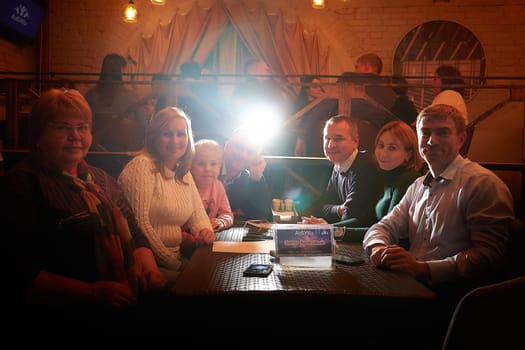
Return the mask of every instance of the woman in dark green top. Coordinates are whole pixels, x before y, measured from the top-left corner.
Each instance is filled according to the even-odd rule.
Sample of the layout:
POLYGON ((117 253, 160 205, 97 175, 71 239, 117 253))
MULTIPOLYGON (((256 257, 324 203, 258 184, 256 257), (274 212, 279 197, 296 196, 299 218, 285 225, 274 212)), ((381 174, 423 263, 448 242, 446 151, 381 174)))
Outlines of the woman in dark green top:
MULTIPOLYGON (((402 121, 396 120, 386 124, 381 128, 376 137, 374 152, 375 160, 381 171, 384 187, 383 196, 377 202, 375 207, 376 217, 378 221, 385 215, 391 211, 404 195, 408 187, 415 179, 423 174, 422 169, 423 162, 419 154, 418 149, 417 137, 414 130, 408 125, 402 121)), ((351 218, 347 220, 334 223, 334 227, 345 227, 343 241, 362 241, 363 235, 369 227, 356 227, 354 220, 351 218)))

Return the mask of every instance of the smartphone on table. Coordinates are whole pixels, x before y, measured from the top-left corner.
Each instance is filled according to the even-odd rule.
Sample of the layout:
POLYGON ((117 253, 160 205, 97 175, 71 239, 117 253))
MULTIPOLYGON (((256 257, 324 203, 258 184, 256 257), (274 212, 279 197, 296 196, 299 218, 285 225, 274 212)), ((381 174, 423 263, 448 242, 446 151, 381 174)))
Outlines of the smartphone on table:
POLYGON ((248 277, 267 277, 273 270, 273 265, 271 264, 251 264, 244 270, 243 275, 243 276, 248 277))

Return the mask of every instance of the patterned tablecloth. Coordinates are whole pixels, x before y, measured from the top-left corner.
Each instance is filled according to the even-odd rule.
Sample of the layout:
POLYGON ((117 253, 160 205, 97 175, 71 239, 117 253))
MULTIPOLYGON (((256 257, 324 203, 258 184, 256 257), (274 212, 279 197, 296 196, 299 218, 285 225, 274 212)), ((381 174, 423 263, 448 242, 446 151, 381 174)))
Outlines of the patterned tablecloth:
MULTIPOLYGON (((348 256, 354 260, 362 260, 362 263, 350 266, 334 262, 331 267, 318 269, 281 266, 276 259, 269 254, 253 254, 223 253, 213 252, 210 246, 199 248, 194 254, 186 267, 177 281, 174 292, 178 294, 203 294, 276 293, 289 294, 298 293, 384 297, 426 299, 435 298, 435 294, 424 285, 406 274, 382 270, 371 265, 360 244, 350 244, 337 242, 334 252, 348 256), (244 277, 243 272, 251 263, 274 263, 274 270, 270 275, 264 278, 256 277, 244 277)), ((243 228, 234 228, 217 234, 217 240, 241 241, 248 229, 243 228)))

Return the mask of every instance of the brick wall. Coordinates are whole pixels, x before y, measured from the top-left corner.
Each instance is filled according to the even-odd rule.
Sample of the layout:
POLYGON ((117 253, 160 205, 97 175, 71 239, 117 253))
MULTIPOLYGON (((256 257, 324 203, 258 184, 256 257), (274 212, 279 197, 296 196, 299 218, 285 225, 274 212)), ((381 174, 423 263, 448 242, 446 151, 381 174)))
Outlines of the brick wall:
POLYGON ((27 46, 21 47, 12 42, 0 39, 0 71, 19 72, 30 72, 35 70, 37 66, 36 59, 35 46, 27 46))
MULTIPOLYGON (((280 0, 266 0, 263 5, 271 11, 280 6, 291 20, 299 16, 307 28, 320 28, 326 39, 334 43, 334 48, 344 70, 352 70, 355 58, 363 52, 374 51, 385 60, 384 74, 390 74, 392 59, 396 46, 403 36, 416 25, 431 20, 445 20, 457 22, 471 30, 482 43, 487 53, 487 74, 501 76, 525 76, 525 25, 525 6, 521 0, 486 0, 482 1, 453 0, 449 3, 434 3, 430 0, 386 0, 380 1, 348 0, 348 10, 343 9, 344 1, 330 0, 325 10, 312 10, 308 0, 288 0, 284 6, 280 0)), ((159 23, 167 23, 177 11, 184 13, 191 7, 192 1, 185 0, 169 1, 164 7, 152 6, 148 0, 135 0, 141 16, 138 24, 126 24, 121 21, 121 9, 127 0, 92 0, 88 1, 72 0, 51 0, 50 69, 56 71, 84 71, 97 73, 104 55, 109 52, 125 53, 129 47, 136 44, 141 35, 150 35, 159 23)), ((198 5, 203 6, 214 2, 200 0, 198 5)), ((257 1, 244 1, 249 4, 257 4, 257 1)))
MULTIPOLYGON (((256 0, 244 0, 250 6, 261 4, 270 12, 280 8, 291 21, 300 16, 306 30, 318 29, 331 47, 336 62, 333 74, 353 69, 355 58, 365 52, 377 52, 384 60, 384 75, 392 74, 392 60, 398 43, 415 25, 434 20, 444 20, 456 22, 468 28, 481 42, 486 54, 486 72, 488 76, 525 77, 525 5, 523 0, 452 0, 447 3, 435 3, 431 0, 327 0, 327 7, 323 10, 312 10, 309 0, 267 0, 263 2, 256 0)), ((110 52, 125 54, 128 48, 136 44, 142 35, 149 36, 160 23, 167 23, 177 11, 184 13, 192 6, 193 1, 183 0, 168 0, 164 7, 153 6, 148 0, 134 0, 140 11, 139 24, 125 24, 121 19, 122 7, 128 0, 50 0, 49 70, 57 72, 77 72, 98 73, 104 55, 110 52)), ((477 126, 469 155, 473 160, 501 162, 522 162, 525 151, 523 129, 525 116, 524 103, 512 103, 477 126)), ((20 49, 0 39, 0 70, 18 70, 31 69, 34 55, 26 49, 20 49)), ((507 90, 481 90, 468 105, 470 116, 477 116, 505 98, 507 90)), ((199 6, 208 7, 215 0, 199 0, 199 6)), ((509 84, 510 80, 494 81, 494 83, 509 84)))

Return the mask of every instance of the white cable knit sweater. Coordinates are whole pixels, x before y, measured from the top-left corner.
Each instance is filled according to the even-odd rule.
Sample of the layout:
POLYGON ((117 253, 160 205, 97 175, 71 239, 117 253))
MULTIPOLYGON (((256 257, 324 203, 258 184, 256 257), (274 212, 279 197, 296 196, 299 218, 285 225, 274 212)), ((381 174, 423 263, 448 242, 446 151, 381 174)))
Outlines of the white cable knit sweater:
POLYGON ((167 169, 167 174, 172 175, 171 179, 167 179, 157 172, 153 172, 154 166, 153 160, 145 155, 139 155, 131 160, 123 169, 118 179, 135 213, 138 223, 150 241, 157 263, 161 266, 169 269, 178 270, 181 264, 180 258, 181 228, 187 222, 190 233, 194 234, 204 228, 212 230, 210 222, 204 208, 198 190, 189 171, 184 177, 185 184, 175 181, 173 171, 167 169))

